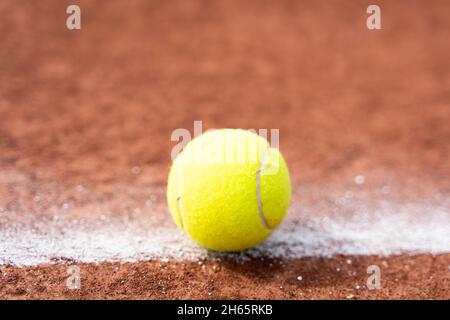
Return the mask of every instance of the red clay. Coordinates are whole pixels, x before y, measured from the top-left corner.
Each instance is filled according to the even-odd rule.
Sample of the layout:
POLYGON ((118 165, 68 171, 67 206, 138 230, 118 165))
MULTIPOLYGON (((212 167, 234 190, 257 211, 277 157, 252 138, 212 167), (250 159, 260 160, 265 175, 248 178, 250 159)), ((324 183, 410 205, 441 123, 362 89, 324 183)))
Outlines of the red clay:
MULTIPOLYGON (((65 27, 67 1, 31 1, 0 3, 0 33, 2 41, 0 56, 0 207, 15 212, 18 222, 32 212, 38 217, 50 216, 49 208, 69 201, 76 209, 72 217, 84 217, 91 207, 107 204, 113 216, 142 205, 151 193, 164 188, 170 163, 171 133, 176 128, 193 129, 193 120, 202 120, 205 127, 280 128, 282 149, 290 168, 294 186, 341 188, 342 183, 361 173, 380 183, 393 176, 408 191, 400 201, 435 193, 448 194, 450 133, 450 42, 450 1, 378 1, 382 11, 382 30, 370 31, 365 26, 367 1, 315 1, 140 1, 78 1, 82 11, 82 31, 69 31, 65 27), (89 187, 90 193, 81 195, 74 190, 80 184, 89 187), (47 201, 39 204, 32 200, 38 194, 43 194, 47 201), (138 165, 143 173, 135 176, 129 170, 138 165)), ((0 265, 0 298, 278 298, 282 299, 361 298, 416 298, 450 299, 448 255, 423 255, 387 257, 350 257, 354 263, 347 266, 345 257, 237 263, 231 262, 207 262, 204 269, 193 263, 155 261, 120 264, 82 265, 82 290, 72 292, 65 287, 66 264, 19 268, 0 265), (382 290, 369 290, 365 286, 365 268, 373 262, 383 266, 382 290)), ((159 205, 165 210, 163 195, 159 205)))

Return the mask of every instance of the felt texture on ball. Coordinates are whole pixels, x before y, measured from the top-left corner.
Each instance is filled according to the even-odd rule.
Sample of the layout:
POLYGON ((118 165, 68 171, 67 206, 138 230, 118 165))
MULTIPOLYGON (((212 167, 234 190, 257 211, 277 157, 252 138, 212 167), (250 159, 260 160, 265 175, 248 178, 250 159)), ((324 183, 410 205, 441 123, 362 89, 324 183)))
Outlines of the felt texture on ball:
POLYGON ((265 240, 281 222, 289 205, 291 194, 291 186, 288 168, 279 150, 271 147, 266 139, 250 131, 239 129, 220 129, 206 132, 192 140, 175 159, 169 173, 167 192, 167 198, 170 212, 177 226, 184 231, 195 241, 208 249, 229 252, 238 251, 253 247, 265 240))

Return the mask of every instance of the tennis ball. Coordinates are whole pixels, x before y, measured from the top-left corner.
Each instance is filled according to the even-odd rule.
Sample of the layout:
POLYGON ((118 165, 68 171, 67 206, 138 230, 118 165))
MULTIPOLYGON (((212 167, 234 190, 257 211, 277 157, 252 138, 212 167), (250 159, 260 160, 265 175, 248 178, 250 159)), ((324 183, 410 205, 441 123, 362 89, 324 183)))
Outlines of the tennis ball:
POLYGON ((199 244, 211 250, 224 251, 240 251, 257 245, 269 236, 282 220, 289 205, 291 192, 289 172, 281 153, 276 148, 271 148, 267 140, 252 132, 240 129, 221 129, 207 132, 193 139, 175 159, 169 172, 167 192, 167 198, 170 211, 175 223, 199 244))

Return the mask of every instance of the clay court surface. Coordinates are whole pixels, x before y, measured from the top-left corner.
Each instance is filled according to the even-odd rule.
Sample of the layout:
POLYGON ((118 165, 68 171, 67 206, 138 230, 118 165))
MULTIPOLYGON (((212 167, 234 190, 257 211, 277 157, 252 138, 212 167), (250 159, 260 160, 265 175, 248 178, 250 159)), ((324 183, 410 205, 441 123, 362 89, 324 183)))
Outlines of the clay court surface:
POLYGON ((70 31, 65 27, 67 1, 0 1, 0 298, 5 299, 148 299, 259 299, 450 299, 450 159, 450 1, 376 1, 382 10, 382 30, 370 31, 366 27, 368 1, 139 1, 77 1, 82 13, 82 30, 70 31), (276 232, 258 248, 240 254, 226 255, 208 252, 196 246, 172 223, 164 197, 172 147, 171 134, 177 127, 193 131, 194 120, 201 120, 204 128, 280 129, 280 148, 286 159, 292 178, 292 203, 285 220, 276 232), (66 285, 68 266, 80 266, 81 290, 69 290, 66 285), (369 265, 377 265, 381 271, 381 289, 369 290, 366 285, 369 265))

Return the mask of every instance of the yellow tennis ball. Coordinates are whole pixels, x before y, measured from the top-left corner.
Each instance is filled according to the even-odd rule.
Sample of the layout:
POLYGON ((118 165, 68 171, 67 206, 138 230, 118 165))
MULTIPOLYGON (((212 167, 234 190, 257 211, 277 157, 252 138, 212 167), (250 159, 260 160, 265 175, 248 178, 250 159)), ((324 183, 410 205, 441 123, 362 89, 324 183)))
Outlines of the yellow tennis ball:
POLYGON ((267 140, 249 131, 238 129, 221 129, 207 132, 191 141, 174 161, 169 174, 167 192, 168 205, 172 216, 177 225, 199 244, 209 249, 221 251, 238 251, 255 246, 267 238, 282 220, 289 205, 291 193, 291 187, 288 169, 280 152, 276 148, 271 148, 267 140))

